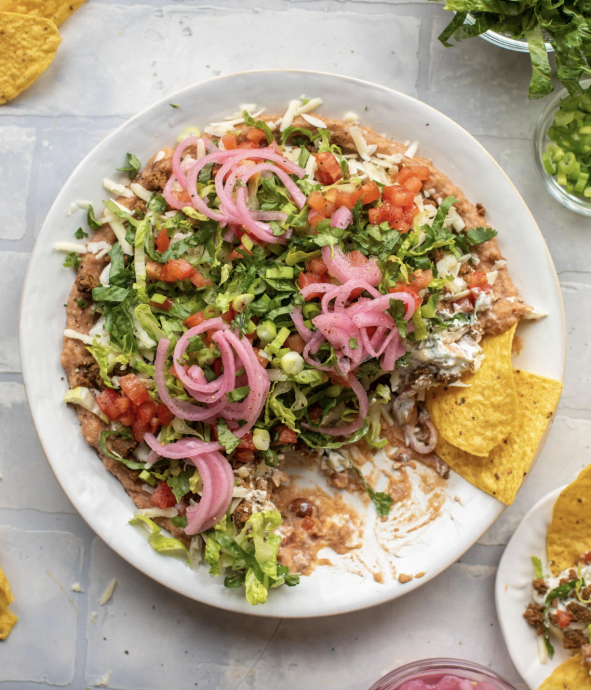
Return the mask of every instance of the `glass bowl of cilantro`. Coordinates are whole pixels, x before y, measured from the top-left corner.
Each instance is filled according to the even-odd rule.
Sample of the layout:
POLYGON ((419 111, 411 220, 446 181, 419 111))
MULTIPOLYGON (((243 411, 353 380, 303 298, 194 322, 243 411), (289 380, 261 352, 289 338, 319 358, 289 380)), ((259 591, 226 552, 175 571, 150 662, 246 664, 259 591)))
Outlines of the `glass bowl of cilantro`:
POLYGON ((539 173, 549 193, 567 208, 582 215, 591 216, 591 80, 580 84, 585 90, 579 95, 571 96, 566 89, 560 92, 547 106, 541 114, 537 124, 534 141, 536 165, 539 173))

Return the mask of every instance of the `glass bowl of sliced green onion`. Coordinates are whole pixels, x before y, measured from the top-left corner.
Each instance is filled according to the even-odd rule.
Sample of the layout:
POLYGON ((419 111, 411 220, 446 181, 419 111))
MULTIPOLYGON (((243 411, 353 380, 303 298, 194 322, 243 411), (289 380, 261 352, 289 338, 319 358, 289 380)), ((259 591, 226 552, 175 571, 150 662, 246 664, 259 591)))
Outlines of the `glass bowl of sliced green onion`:
POLYGON ((571 97, 566 90, 562 90, 548 105, 540 116, 537 124, 534 143, 537 168, 547 189, 553 197, 569 209, 583 215, 591 216, 591 81, 581 83, 585 90, 582 95, 571 97))

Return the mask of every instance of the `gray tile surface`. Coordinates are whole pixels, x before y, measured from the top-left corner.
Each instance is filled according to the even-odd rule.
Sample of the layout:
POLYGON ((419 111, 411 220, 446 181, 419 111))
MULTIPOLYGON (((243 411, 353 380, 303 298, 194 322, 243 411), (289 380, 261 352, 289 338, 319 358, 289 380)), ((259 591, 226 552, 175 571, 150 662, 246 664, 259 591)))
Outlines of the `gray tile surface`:
POLYGON ((573 478, 579 469, 591 462, 591 417, 590 378, 591 222, 558 206, 545 192, 534 170, 531 144, 535 121, 544 104, 525 99, 530 70, 527 57, 505 52, 477 39, 445 50, 436 39, 446 19, 440 6, 424 2, 307 0, 227 0, 223 3, 192 0, 90 0, 61 27, 63 42, 53 66, 17 100, 0 108, 0 449, 0 563, 12 582, 19 622, 8 642, 0 643, 0 687, 4 690, 27 690, 54 685, 80 690, 110 671, 110 687, 128 690, 183 690, 194 687, 233 690, 306 687, 363 690, 387 669, 423 656, 452 655, 491 665, 522 690, 526 688, 510 663, 496 622, 493 592, 495 569, 504 547, 523 515, 540 496, 573 478), (112 129, 153 101, 197 81, 233 71, 270 67, 307 68, 341 73, 379 82, 418 97, 455 119, 479 139, 509 174, 532 210, 548 244, 562 281, 569 340, 565 392, 552 430, 539 462, 513 505, 456 566, 408 597, 364 612, 313 621, 281 621, 229 614, 186 600, 140 574, 108 549, 76 514, 51 473, 37 439, 25 400, 17 349, 18 301, 30 250, 55 195, 80 160, 112 129), (119 580, 112 600, 102 608, 97 601, 113 576, 119 580), (85 593, 75 594, 69 587, 79 580, 85 593))

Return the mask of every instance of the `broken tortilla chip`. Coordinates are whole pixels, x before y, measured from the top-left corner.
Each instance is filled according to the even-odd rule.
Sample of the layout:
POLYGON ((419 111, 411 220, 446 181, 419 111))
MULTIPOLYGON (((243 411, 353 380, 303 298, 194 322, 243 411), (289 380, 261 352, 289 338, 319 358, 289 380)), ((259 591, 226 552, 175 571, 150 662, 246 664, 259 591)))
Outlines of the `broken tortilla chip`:
POLYGON ((512 503, 532 464, 539 444, 553 415, 559 400, 562 389, 562 382, 516 369, 514 373, 517 400, 516 431, 512 433, 491 451, 485 458, 467 453, 452 445, 444 438, 440 436, 436 449, 437 454, 454 470, 473 485, 508 505, 512 503))
POLYGON ((591 464, 581 472, 576 479, 561 492, 553 507, 552 519, 547 534, 547 550, 548 560, 552 572, 555 577, 562 571, 576 565, 579 561, 581 556, 591 550, 591 464))
POLYGON ((8 639, 7 638, 18 619, 19 618, 10 611, 9 611, 8 607, 14 600, 7 578, 0 568, 0 640, 8 639))
POLYGON ((0 104, 5 103, 13 99, 34 82, 40 74, 44 72, 53 60, 61 40, 58 30, 54 22, 45 18, 0 11, 0 44, 3 48, 0 52, 0 104))
POLYGON ((442 386, 433 390, 427 397, 427 409, 441 436, 450 444, 470 454, 485 457, 516 428, 517 418, 517 399, 512 367, 512 344, 516 326, 498 336, 487 336, 482 340, 481 345, 485 357, 477 372, 463 374, 461 381, 470 387, 442 386))
POLYGON ((581 658, 579 654, 568 659, 557 667, 547 679, 542 684, 538 690, 591 690, 591 677, 588 670, 581 664, 581 658))
POLYGON ((17 13, 36 17, 40 17, 52 20, 58 26, 64 21, 87 0, 0 0, 0 11, 5 12, 17 13))

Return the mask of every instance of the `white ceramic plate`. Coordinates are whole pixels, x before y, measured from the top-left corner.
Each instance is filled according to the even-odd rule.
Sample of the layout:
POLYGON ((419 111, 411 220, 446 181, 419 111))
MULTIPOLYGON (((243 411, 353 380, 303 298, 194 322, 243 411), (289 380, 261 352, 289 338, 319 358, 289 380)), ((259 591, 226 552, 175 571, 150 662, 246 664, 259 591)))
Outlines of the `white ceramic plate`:
POLYGON ((505 642, 514 665, 531 690, 536 690, 557 666, 570 657, 570 653, 562 647, 560 640, 552 639, 555 652, 553 659, 542 665, 538 659, 537 646, 537 637, 533 628, 523 618, 523 613, 531 599, 531 585, 534 575, 531 556, 538 556, 542 562, 544 574, 549 572, 546 550, 546 535, 551 520, 554 503, 564 487, 560 487, 547 495, 534 505, 524 518, 506 547, 498 568, 495 590, 497 612, 505 642))
POLYGON ((325 99, 318 115, 341 117, 350 110, 357 112, 363 123, 398 140, 420 140, 420 152, 428 156, 475 202, 484 203, 491 224, 499 230, 500 245, 525 300, 550 316, 520 329, 524 345, 517 362, 521 368, 562 380, 565 357, 565 333, 563 309, 556 274, 543 238, 522 198, 490 155, 465 130, 439 112, 406 95, 359 80, 327 74, 296 71, 261 71, 224 76, 198 84, 157 103, 116 130, 83 160, 59 194, 47 218, 34 249, 23 294, 21 321, 21 358, 29 402, 42 445, 59 482, 82 516, 101 538, 134 566, 163 584, 194 599, 231 610, 266 616, 299 617, 328 615, 365 608, 408 593, 441 572, 460 557, 500 515, 504 507, 454 474, 449 483, 449 510, 430 527, 428 548, 412 549, 400 561, 398 573, 425 572, 425 576, 403 585, 391 578, 381 585, 372 578, 321 568, 295 588, 273 591, 266 606, 248 607, 241 591, 224 589, 221 579, 211 579, 204 568, 197 575, 178 561, 158 555, 141 536, 126 524, 132 513, 132 503, 116 479, 108 474, 81 436, 76 415, 61 402, 67 385, 59 362, 65 318, 63 306, 73 280, 73 273, 62 268, 63 256, 53 251, 54 242, 71 238, 82 219, 78 215, 65 216, 70 201, 90 198, 99 210, 106 195, 101 182, 104 175, 112 178, 129 150, 145 161, 163 145, 172 145, 187 125, 203 126, 236 111, 240 102, 264 105, 268 112, 283 113, 290 99, 304 93, 325 99), (181 104, 179 109, 170 108, 170 102, 181 104))

